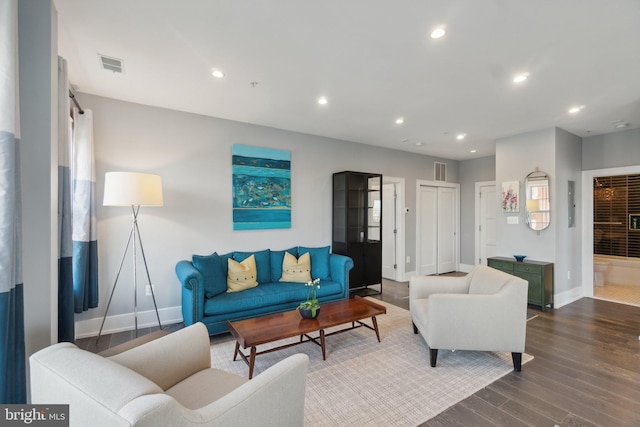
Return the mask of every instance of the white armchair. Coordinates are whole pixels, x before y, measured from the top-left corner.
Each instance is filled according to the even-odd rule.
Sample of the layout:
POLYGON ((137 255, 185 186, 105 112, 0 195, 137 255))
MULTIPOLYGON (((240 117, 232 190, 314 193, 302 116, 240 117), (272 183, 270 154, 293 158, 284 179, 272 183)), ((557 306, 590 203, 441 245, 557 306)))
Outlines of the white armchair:
POLYGON ((478 265, 466 276, 415 276, 410 279, 410 311, 415 334, 420 332, 430 349, 430 365, 435 368, 439 349, 511 352, 515 372, 521 370, 521 358, 525 347, 528 282, 522 279, 486 266, 478 265))
POLYGON ((211 367, 208 329, 200 322, 188 327, 109 358, 103 357, 80 349, 70 343, 60 343, 39 351, 30 357, 32 404, 70 404, 70 426, 251 426, 294 427, 304 425, 304 403, 308 358, 305 354, 296 354, 276 364, 251 380, 211 367))

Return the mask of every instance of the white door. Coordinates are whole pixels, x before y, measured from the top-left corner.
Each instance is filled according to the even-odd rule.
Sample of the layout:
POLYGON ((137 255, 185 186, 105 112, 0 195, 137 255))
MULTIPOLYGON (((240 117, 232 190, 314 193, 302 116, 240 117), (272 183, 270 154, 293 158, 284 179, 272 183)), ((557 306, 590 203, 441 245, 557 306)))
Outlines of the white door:
POLYGON ((492 257, 496 255, 496 223, 497 219, 496 198, 496 185, 482 185, 480 188, 480 196, 479 205, 480 211, 479 232, 479 245, 480 255, 479 263, 483 265, 487 265, 487 258, 492 257))
POLYGON ((456 207, 456 193, 453 188, 443 187, 437 187, 437 274, 441 274, 454 271, 456 270, 456 231, 455 227, 456 207))
POLYGON ((382 199, 383 203, 382 208, 382 228, 383 232, 382 241, 382 275, 384 279, 397 280, 397 262, 396 258, 397 248, 397 230, 396 207, 397 199, 396 188, 396 184, 390 183, 388 184, 383 184, 383 188, 382 199))
POLYGON ((437 274, 438 221, 437 209, 438 203, 437 187, 420 186, 420 216, 418 220, 420 221, 420 251, 419 274, 424 275, 437 274))

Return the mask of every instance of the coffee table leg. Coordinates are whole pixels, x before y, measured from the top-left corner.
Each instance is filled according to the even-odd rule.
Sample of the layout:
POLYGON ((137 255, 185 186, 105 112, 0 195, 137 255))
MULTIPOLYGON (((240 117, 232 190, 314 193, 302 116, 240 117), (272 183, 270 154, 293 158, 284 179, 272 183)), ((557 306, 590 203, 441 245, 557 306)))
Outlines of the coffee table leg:
POLYGON ((236 361, 238 353, 239 353, 239 342, 236 342, 235 347, 234 355, 233 357, 233 361, 236 361))
POLYGON ((250 353, 249 373, 249 379, 252 379, 256 354, 256 347, 252 345, 250 353))
POLYGON ((380 339, 379 331, 376 318, 374 315, 372 318, 372 321, 377 338, 378 342, 382 341, 380 339))
POLYGON ((325 340, 325 335, 324 330, 320 330, 321 347, 322 349, 323 360, 326 360, 325 340))

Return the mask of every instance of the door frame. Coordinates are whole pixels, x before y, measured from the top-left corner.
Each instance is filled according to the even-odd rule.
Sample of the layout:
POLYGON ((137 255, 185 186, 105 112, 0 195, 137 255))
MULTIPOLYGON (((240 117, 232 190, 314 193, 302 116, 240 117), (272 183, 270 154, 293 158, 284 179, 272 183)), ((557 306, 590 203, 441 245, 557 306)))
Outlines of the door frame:
POLYGON ((636 174, 640 173, 640 165, 635 166, 619 167, 582 171, 581 181, 582 193, 582 216, 582 297, 593 297, 594 286, 593 277, 593 189, 592 183, 594 178, 602 176, 625 175, 636 174))
POLYGON ((454 195, 456 206, 454 218, 454 225, 455 235, 454 244, 456 271, 460 271, 460 184, 417 179, 416 183, 416 256, 415 263, 417 275, 421 275, 420 267, 421 253, 421 246, 422 226, 419 219, 421 216, 421 194, 420 190, 421 186, 454 188, 456 194, 454 195))
MULTIPOLYGON (((396 281, 406 281, 405 247, 405 208, 405 178, 382 175, 382 184, 395 184, 397 193, 396 206, 396 213, 395 211, 397 232, 396 237, 396 252, 395 257, 397 261, 396 277, 396 281)), ((385 201, 383 197, 383 204, 385 201)), ((382 243, 384 246, 384 241, 382 243)))
POLYGON ((481 221, 480 200, 480 192, 481 187, 488 186, 492 186, 496 187, 497 192, 496 181, 483 181, 481 182, 475 182, 475 197, 474 201, 475 207, 474 236, 474 244, 475 248, 474 261, 473 266, 477 265, 479 263, 475 260, 480 260, 480 248, 479 229, 481 221))

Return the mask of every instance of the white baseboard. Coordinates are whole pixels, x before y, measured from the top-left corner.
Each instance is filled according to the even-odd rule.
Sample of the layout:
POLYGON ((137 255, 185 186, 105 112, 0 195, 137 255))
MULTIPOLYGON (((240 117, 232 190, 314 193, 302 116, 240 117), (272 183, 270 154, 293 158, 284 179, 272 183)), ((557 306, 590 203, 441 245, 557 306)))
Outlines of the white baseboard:
MULTIPOLYGON (((110 334, 135 329, 135 316, 133 312, 119 315, 109 316, 106 318, 102 334, 110 334)), ((102 317, 75 321, 75 333, 76 339, 84 338, 98 335, 102 321, 102 317)), ((181 305, 175 307, 163 308, 158 310, 162 326, 177 323, 183 322, 181 305)), ((158 322, 155 310, 147 310, 149 311, 138 312, 138 329, 149 327, 157 326, 158 322)))
POLYGON ((473 269, 474 265, 463 264, 459 264, 459 268, 461 272, 469 273, 472 269, 473 269))
POLYGON ((578 286, 566 291, 559 293, 554 294, 554 307, 556 309, 569 304, 578 300, 584 297, 584 292, 582 286, 578 286))

